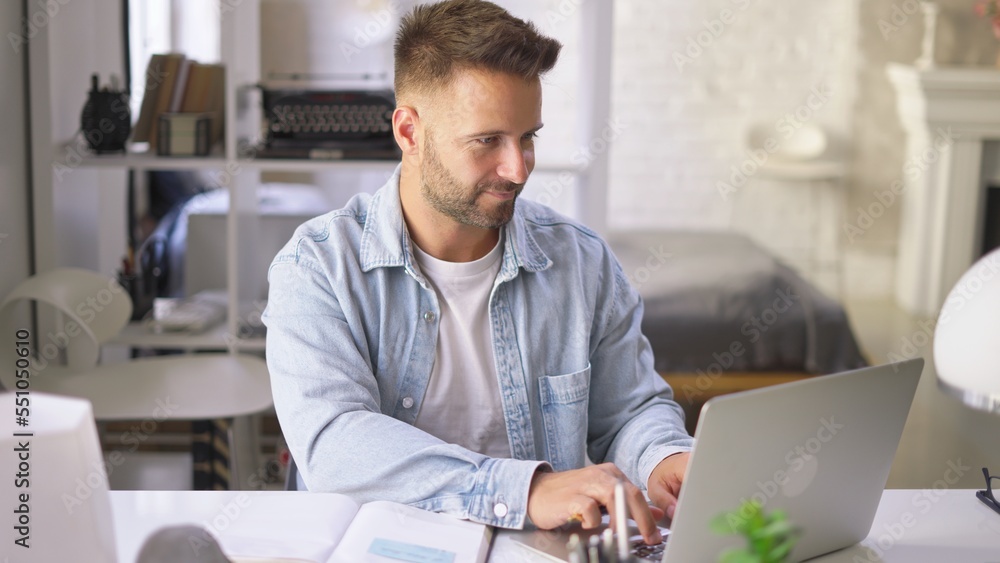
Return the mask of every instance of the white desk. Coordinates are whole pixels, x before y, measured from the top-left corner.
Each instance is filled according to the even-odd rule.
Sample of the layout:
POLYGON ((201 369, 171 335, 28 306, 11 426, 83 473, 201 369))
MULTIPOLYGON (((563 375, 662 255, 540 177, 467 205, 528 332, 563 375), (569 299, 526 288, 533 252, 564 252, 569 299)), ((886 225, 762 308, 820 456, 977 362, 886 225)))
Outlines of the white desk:
POLYGON ((817 563, 863 562, 950 563, 1000 563, 1000 516, 976 498, 974 490, 885 490, 868 537, 860 544, 810 561, 817 563))
MULTIPOLYGON (((144 540, 151 532, 164 525, 186 523, 202 525, 226 541, 226 537, 257 537, 264 547, 280 546, 287 557, 307 557, 333 547, 322 543, 323 534, 333 520, 331 497, 320 493, 213 491, 184 492, 112 491, 111 495, 119 557, 121 563, 133 563, 144 540)), ((813 560, 818 563, 856 562, 955 563, 978 562, 1000 562, 1000 516, 976 499, 973 490, 940 491, 888 490, 884 494, 868 539, 859 545, 813 560)), ((542 561, 506 540, 504 533, 496 537, 490 561, 496 563, 542 561)))

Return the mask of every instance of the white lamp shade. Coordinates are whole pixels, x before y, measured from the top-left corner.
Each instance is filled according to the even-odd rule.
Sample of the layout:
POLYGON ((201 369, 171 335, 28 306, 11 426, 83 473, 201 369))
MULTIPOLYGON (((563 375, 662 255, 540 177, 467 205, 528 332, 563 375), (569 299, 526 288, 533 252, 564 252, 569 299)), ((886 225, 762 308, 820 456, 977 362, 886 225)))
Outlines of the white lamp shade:
POLYGON ((934 359, 941 388, 960 399, 968 406, 981 410, 1000 413, 1000 249, 996 249, 979 260, 964 274, 948 295, 937 323, 934 342, 934 359))
POLYGON ((29 391, 27 426, 18 426, 14 392, 0 394, 0 457, 1 492, 7 516, 0 530, 3 552, 13 555, 12 561, 39 562, 63 561, 116 562, 116 548, 107 478, 91 407, 89 401, 29 391), (25 548, 15 542, 19 540, 30 547, 25 548))

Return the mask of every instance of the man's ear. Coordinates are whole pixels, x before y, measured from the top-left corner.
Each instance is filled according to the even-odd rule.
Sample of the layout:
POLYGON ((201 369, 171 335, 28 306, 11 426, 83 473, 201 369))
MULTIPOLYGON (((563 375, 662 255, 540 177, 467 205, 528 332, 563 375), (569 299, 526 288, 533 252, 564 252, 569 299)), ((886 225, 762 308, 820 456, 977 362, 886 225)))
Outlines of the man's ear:
POLYGON ((394 110, 392 118, 394 137, 404 156, 417 157, 418 153, 420 141, 420 137, 419 116, 415 107, 409 106, 399 106, 394 110))

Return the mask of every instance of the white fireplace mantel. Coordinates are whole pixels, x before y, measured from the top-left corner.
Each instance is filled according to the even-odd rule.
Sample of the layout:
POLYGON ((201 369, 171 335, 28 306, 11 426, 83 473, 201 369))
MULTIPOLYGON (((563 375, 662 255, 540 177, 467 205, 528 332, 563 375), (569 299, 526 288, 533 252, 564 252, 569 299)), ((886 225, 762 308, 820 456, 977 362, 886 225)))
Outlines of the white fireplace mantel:
POLYGON ((907 137, 903 175, 904 182, 896 280, 897 299, 904 308, 915 314, 932 316, 938 313, 948 292, 980 254, 986 183, 982 165, 984 142, 1000 139, 1000 70, 984 67, 922 68, 893 64, 887 67, 888 75, 896 90, 898 112, 907 137))

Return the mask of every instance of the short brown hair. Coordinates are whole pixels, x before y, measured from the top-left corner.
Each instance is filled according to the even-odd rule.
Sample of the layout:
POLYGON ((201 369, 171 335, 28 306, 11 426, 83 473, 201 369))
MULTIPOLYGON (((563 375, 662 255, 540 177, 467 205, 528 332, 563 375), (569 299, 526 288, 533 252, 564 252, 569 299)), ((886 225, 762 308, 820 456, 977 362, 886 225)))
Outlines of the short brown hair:
POLYGON ((558 41, 540 34, 533 24, 515 17, 499 6, 485 0, 447 0, 433 4, 419 5, 403 18, 395 40, 395 87, 397 100, 414 93, 426 92, 448 83, 456 69, 468 68, 502 72, 533 79, 548 71, 555 65, 561 46, 558 41))

